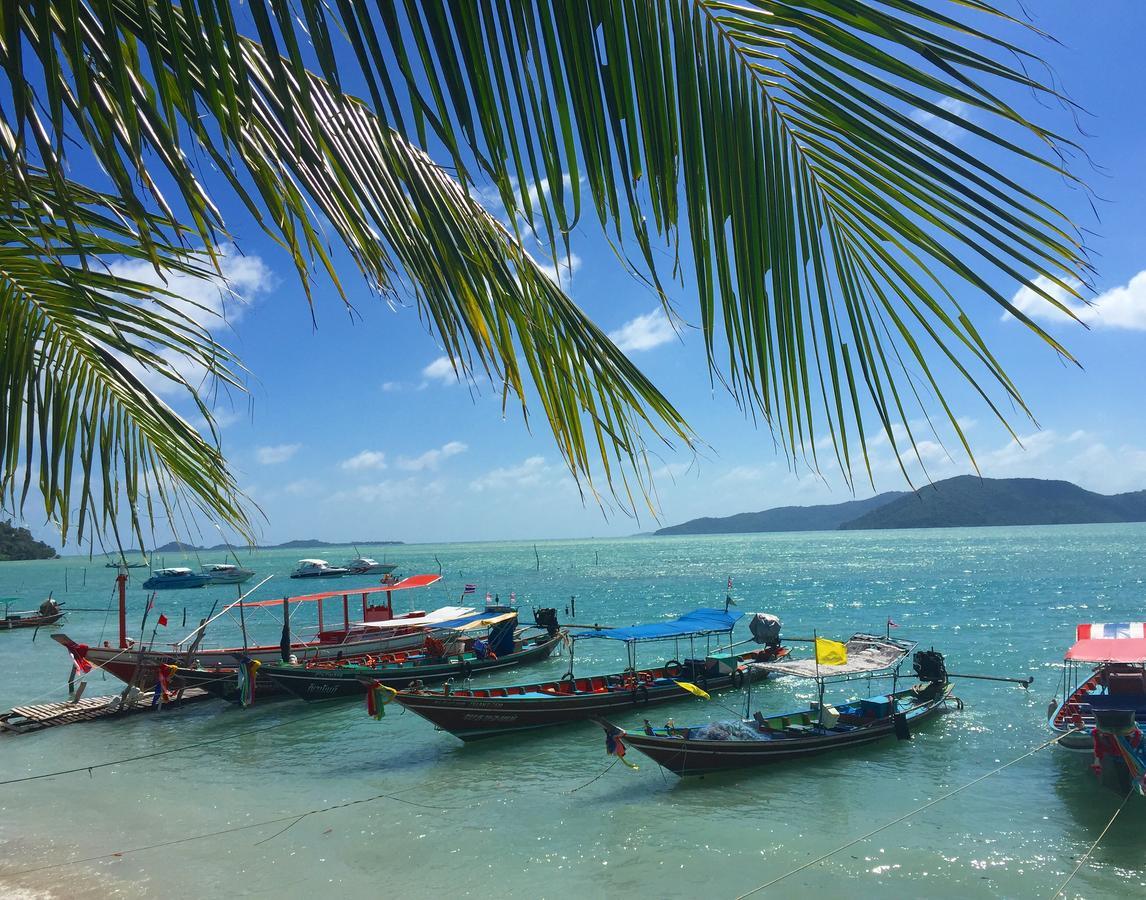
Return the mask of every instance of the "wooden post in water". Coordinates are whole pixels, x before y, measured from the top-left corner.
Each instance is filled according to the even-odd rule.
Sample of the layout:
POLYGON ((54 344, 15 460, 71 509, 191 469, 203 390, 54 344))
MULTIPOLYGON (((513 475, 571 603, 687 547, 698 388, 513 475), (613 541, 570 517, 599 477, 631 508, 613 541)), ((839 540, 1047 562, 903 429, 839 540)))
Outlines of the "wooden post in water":
POLYGON ((118 612, 119 636, 119 649, 127 649, 126 601, 126 586, 128 578, 126 567, 121 564, 116 579, 119 605, 118 612))

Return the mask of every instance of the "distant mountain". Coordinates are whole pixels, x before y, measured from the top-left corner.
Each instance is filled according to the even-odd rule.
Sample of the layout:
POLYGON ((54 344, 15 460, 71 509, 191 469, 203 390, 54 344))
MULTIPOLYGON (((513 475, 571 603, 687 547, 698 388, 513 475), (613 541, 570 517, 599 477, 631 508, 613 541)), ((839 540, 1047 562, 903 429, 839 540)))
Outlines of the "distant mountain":
POLYGON ((837 504, 802 507, 788 506, 750 513, 742 513, 724 517, 705 517, 657 530, 656 535, 685 535, 836 530, 845 523, 909 495, 905 492, 886 492, 864 500, 847 501, 837 504))
POLYGON ((656 535, 684 535, 839 530, 855 530, 982 526, 1146 522, 1146 491, 1109 495, 1097 494, 1065 481, 1034 479, 989 479, 972 476, 956 476, 912 492, 886 492, 865 500, 805 507, 791 506, 714 518, 700 518, 656 531, 656 535))
MULTIPOLYGON (((272 545, 258 545, 252 548, 241 545, 218 544, 211 547, 207 547, 173 541, 156 548, 150 552, 155 554, 193 552, 213 552, 233 550, 239 551, 250 549, 263 550, 298 549, 351 546, 368 547, 401 545, 403 541, 366 541, 328 542, 315 539, 302 539, 289 541, 272 545)), ((128 554, 139 552, 132 550, 128 554)))
POLYGON ((1092 492, 1066 481, 1034 479, 988 479, 971 476, 956 476, 920 489, 841 524, 840 529, 851 530, 1020 525, 1146 522, 1146 491, 1109 495, 1092 492))
POLYGON ((52 559, 57 556, 55 549, 48 545, 33 538, 29 529, 21 527, 14 527, 10 520, 0 522, 0 561, 19 560, 52 559))

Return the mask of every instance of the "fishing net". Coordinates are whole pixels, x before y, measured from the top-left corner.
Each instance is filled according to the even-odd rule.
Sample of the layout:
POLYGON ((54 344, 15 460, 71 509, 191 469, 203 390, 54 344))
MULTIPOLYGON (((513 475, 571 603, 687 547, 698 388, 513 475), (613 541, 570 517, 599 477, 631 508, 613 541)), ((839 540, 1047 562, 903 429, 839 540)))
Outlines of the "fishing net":
POLYGON ((730 721, 726 722, 713 722, 692 730, 689 738, 701 740, 726 741, 761 740, 762 736, 757 730, 739 721, 730 721))

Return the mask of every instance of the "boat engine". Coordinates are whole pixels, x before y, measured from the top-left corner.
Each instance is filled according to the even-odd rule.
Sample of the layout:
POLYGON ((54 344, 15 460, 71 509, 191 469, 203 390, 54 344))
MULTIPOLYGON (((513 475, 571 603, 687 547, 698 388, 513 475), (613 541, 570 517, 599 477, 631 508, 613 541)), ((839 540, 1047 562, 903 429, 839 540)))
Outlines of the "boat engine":
POLYGON ((760 613, 755 613, 749 623, 749 629, 755 641, 768 647, 778 647, 780 643, 781 620, 775 615, 760 613))
POLYGON ((560 629, 557 617, 557 612, 555 608, 534 608, 533 610, 535 625, 540 628, 545 628, 551 637, 556 635, 560 629))
POLYGON ((948 678, 943 653, 931 649, 916 652, 913 657, 913 669, 921 682, 946 682, 948 678))

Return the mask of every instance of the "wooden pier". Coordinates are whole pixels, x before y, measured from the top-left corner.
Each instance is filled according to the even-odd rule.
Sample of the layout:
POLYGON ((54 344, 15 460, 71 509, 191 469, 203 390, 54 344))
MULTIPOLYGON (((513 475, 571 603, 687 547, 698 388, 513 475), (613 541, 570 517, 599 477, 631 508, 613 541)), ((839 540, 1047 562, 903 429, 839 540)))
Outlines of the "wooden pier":
MULTIPOLYGON (((0 733, 23 734, 52 727, 83 722, 106 720, 135 714, 161 711, 152 707, 155 691, 142 691, 124 699, 123 695, 83 698, 76 700, 20 706, 0 715, 0 733)), ((211 695, 199 688, 185 688, 178 697, 163 704, 163 710, 209 699, 211 695)))

